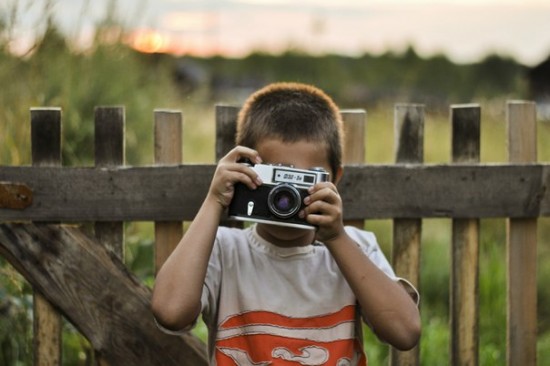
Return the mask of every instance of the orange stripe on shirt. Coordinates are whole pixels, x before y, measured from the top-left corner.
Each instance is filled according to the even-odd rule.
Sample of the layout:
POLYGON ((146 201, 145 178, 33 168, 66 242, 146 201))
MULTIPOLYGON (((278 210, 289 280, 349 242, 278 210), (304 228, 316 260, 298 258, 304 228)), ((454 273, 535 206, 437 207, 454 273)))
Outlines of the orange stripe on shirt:
POLYGON ((354 321, 355 317, 355 305, 349 305, 334 313, 303 318, 290 317, 275 313, 266 311, 252 311, 239 314, 230 317, 220 324, 219 329, 225 329, 260 324, 266 324, 283 327, 292 328, 328 328, 344 322, 354 321))

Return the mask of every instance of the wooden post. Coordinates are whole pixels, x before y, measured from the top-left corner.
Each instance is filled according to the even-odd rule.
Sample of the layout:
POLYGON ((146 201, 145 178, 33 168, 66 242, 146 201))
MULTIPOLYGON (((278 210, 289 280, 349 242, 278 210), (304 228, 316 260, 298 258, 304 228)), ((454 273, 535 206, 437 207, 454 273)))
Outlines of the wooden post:
MULTIPOLYGON (((95 166, 98 168, 105 168, 125 165, 125 112, 124 107, 97 107, 95 110, 95 166)), ((116 222, 95 222, 95 236, 104 246, 113 252, 120 258, 124 259, 124 226, 123 222, 118 221, 116 222)))
MULTIPOLYGON (((48 366, 61 365, 62 359, 62 317, 45 298, 38 292, 34 290, 33 305, 34 358, 33 363, 37 366, 48 366)), ((58 166, 62 165, 61 150, 61 108, 31 108, 31 125, 32 165, 37 166, 58 166)))
MULTIPOLYGON (((419 282, 420 255, 422 222, 420 218, 394 218, 393 223, 393 242, 392 261, 396 275, 405 278, 418 288, 419 282)), ((423 163, 424 112, 424 106, 416 104, 397 104, 394 110, 395 151, 396 163, 423 163)), ((402 353, 392 347, 389 360, 391 365, 419 365, 419 345, 413 349, 402 353)))
MULTIPOLYGON (((124 107, 95 107, 95 132, 94 136, 95 158, 95 164, 96 168, 107 168, 125 165, 125 112, 124 107)), ((124 259, 124 223, 120 221, 114 221, 110 222, 103 221, 94 223, 94 232, 99 243, 114 254, 123 261, 124 259)), ((100 352, 95 352, 95 359, 96 365, 104 366, 108 364, 100 352)), ((105 324, 102 326, 111 327, 111 324, 105 324)), ((113 334, 111 331, 107 334, 113 334)))
MULTIPOLYGON (((344 164, 363 164, 365 161, 365 136, 366 110, 342 110, 341 113, 344 124, 344 132, 343 161, 344 164)), ((349 220, 344 223, 362 229, 364 228, 364 220, 349 220)))
MULTIPOLYGON (((154 143, 155 165, 182 164, 182 139, 183 117, 181 111, 169 110, 154 110, 154 143)), ((175 248, 183 235, 183 229, 182 222, 176 221, 167 221, 163 222, 155 222, 155 273, 157 273, 165 261, 175 248)))
MULTIPOLYGON (((479 219, 469 219, 455 218, 452 222, 452 250, 451 257, 452 261, 450 297, 451 337, 451 365, 478 365, 479 361, 478 353, 479 345, 479 293, 478 289, 479 269, 479 219)), ((480 106, 476 104, 451 106, 452 142, 452 163, 479 163, 480 157, 480 106)))
MULTIPOLYGON (((507 262, 508 266, 507 281, 507 364, 511 366, 516 365, 536 365, 537 319, 537 287, 536 283, 537 257, 537 218, 522 218, 520 219, 507 219, 507 262)), ((537 159, 536 106, 534 102, 512 101, 507 103, 508 151, 510 163, 535 163, 537 159)))
POLYGON ((236 106, 222 105, 216 105, 216 131, 215 154, 215 159, 217 161, 227 154, 235 145, 236 124, 240 107, 236 106))
MULTIPOLYGON (((216 131, 215 154, 216 162, 225 156, 235 145, 236 126, 240 107, 227 105, 216 105, 216 131)), ((242 228, 244 227, 244 223, 240 221, 233 221, 224 219, 221 224, 229 227, 242 228)))

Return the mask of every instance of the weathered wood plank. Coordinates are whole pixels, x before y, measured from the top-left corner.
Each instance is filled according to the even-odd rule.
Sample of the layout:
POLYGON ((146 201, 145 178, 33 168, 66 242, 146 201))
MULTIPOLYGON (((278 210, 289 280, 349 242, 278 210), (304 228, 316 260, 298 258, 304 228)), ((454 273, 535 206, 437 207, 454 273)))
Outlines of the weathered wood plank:
MULTIPOLYGON (((182 144, 183 116, 181 111, 171 110, 155 110, 154 115, 154 159, 156 165, 171 164, 182 164, 182 144)), ((183 234, 183 226, 181 221, 156 221, 154 226, 155 236, 155 243, 154 248, 155 258, 154 262, 155 274, 160 269, 165 261, 176 247, 183 234)))
MULTIPOLYGON (((422 226, 421 216, 416 215, 409 218, 396 217, 393 221, 392 265, 397 276, 405 278, 410 281, 415 287, 419 289, 420 269, 420 257, 422 226)), ((423 154, 424 136, 424 106, 417 104, 397 104, 394 109, 394 122, 395 154, 396 163, 422 163, 424 158, 423 154)), ((419 365, 419 358, 420 346, 418 345, 411 350, 404 352, 392 347, 390 354, 390 365, 419 365)), ((402 182, 406 186, 409 182, 402 182)))
POLYGON ((94 136, 95 156, 95 163, 97 167, 119 166, 125 164, 125 108, 122 106, 118 107, 95 107, 95 132, 94 136))
POLYGON ((445 165, 423 166, 406 165, 404 166, 377 166, 348 168, 341 184, 350 186, 343 189, 345 210, 352 217, 380 218, 449 217, 469 218, 474 217, 522 217, 548 216, 550 212, 549 198, 546 189, 548 178, 548 168, 542 165, 520 166, 490 165, 486 166, 464 165, 445 165))
POLYGON ((33 165, 46 166, 54 166, 61 165, 62 160, 61 151, 61 132, 62 128, 61 121, 62 108, 54 107, 46 108, 30 108, 31 120, 31 133, 32 149, 31 153, 33 165))
MULTIPOLYGON (((474 165, 470 164, 450 165, 381 165, 347 166, 340 184, 345 211, 345 219, 354 219, 436 217, 479 218, 484 217, 527 217, 550 216, 550 192, 546 189, 550 181, 550 165, 545 164, 517 165, 474 165)), ((43 220, 71 222, 90 221, 134 221, 192 220, 206 194, 215 166, 211 165, 181 165, 165 167, 102 168, 20 167, 0 166, 0 181, 23 183, 33 190, 33 204, 24 210, 0 209, 0 221, 43 220)))
MULTIPOLYGON (((95 129, 94 140, 95 151, 95 167, 112 167, 124 165, 125 161, 125 111, 123 106, 117 107, 96 107, 94 125, 95 129)), ((112 252, 120 259, 124 261, 125 254, 124 245, 124 223, 121 221, 100 221, 94 223, 94 233, 99 243, 112 252)), ((104 359, 100 353, 96 350, 95 355, 95 362, 97 366, 109 366, 108 362, 104 359)), ((105 323, 104 327, 112 327, 117 325, 105 323)), ((115 332, 108 332, 111 335, 115 332)))
MULTIPOLYGON (((514 218, 507 221, 507 260, 508 264, 507 283, 507 365, 536 365, 537 361, 537 274, 537 218, 514 218)), ((508 150, 510 162, 519 163, 529 163, 537 161, 536 106, 534 102, 507 102, 508 150)))
POLYGON ((199 340, 189 333, 182 338, 166 335, 157 329, 150 310, 151 291, 126 269, 122 261, 91 238, 86 236, 76 227, 52 225, 17 224, 0 224, 0 254, 9 260, 20 273, 70 320, 110 365, 206 365, 205 347, 199 340))
MULTIPOLYGON (((478 324, 479 312, 479 293, 478 289, 479 269, 479 219, 466 219, 458 218, 452 220, 452 260, 450 302, 451 332, 451 365, 479 365, 479 328, 478 324)), ((480 138, 481 108, 478 104, 451 105, 452 151, 452 162, 457 163, 478 163, 480 158, 480 138)))
POLYGON ((216 160, 220 159, 228 153, 235 145, 236 128, 238 116, 240 110, 240 106, 222 105, 216 105, 216 141, 215 152, 216 160))
MULTIPOLYGON (((95 143, 95 165, 97 168, 106 167, 113 167, 120 166, 125 164, 125 114, 124 107, 97 107, 95 110, 95 133, 94 137, 95 143)), ((94 226, 96 238, 107 248, 111 250, 119 256, 119 258, 124 258, 124 223, 121 221, 97 221, 94 226)))
MULTIPOLYGON (((363 164, 365 161, 365 152, 366 148, 365 144, 366 122, 366 110, 357 109, 355 110, 342 110, 341 114, 343 121, 344 134, 343 153, 343 164, 363 164)), ((364 219, 359 219, 357 220, 346 220, 344 224, 354 226, 363 229, 364 227, 364 219)))
MULTIPOLYGON (((216 105, 216 113, 215 117, 216 129, 216 135, 215 156, 216 162, 223 158, 231 149, 235 147, 236 141, 235 142, 238 116, 240 111, 240 106, 225 105, 216 105)), ((228 219, 223 219, 220 225, 237 228, 243 228, 245 224, 241 221, 232 221, 228 219)), ((210 187, 210 182, 206 184, 210 187)))
MULTIPOLYGON (((33 364, 39 366, 54 366, 62 364, 62 320, 60 315, 38 290, 34 289, 33 294, 33 334, 34 350, 33 364)), ((31 116, 31 148, 32 164, 37 167, 56 166, 62 166, 61 141, 61 135, 62 125, 60 108, 32 108, 30 112, 31 116)))

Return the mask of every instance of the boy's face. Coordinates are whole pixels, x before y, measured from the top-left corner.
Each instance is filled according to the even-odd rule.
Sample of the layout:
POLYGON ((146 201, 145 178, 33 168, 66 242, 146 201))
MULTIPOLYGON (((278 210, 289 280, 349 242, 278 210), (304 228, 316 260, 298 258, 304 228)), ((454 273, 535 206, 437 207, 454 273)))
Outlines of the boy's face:
POLYGON ((325 144, 312 142, 301 140, 294 142, 285 142, 276 138, 265 138, 256 145, 256 149, 265 164, 279 164, 291 166, 300 169, 308 169, 316 167, 321 167, 331 174, 330 178, 332 181, 334 172, 332 172, 327 154, 327 148, 325 144))

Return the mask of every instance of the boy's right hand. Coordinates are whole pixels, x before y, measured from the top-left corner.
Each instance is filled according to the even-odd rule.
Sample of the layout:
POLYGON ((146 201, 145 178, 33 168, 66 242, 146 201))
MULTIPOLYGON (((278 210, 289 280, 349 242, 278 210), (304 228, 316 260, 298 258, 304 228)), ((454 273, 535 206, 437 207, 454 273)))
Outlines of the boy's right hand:
POLYGON ((254 164, 262 163, 262 161, 257 151, 243 146, 238 146, 233 149, 219 161, 210 186, 207 199, 212 199, 219 203, 224 208, 228 207, 233 197, 235 191, 234 187, 236 183, 242 183, 251 189, 256 189, 262 182, 255 171, 250 166, 238 162, 247 159, 254 164))

